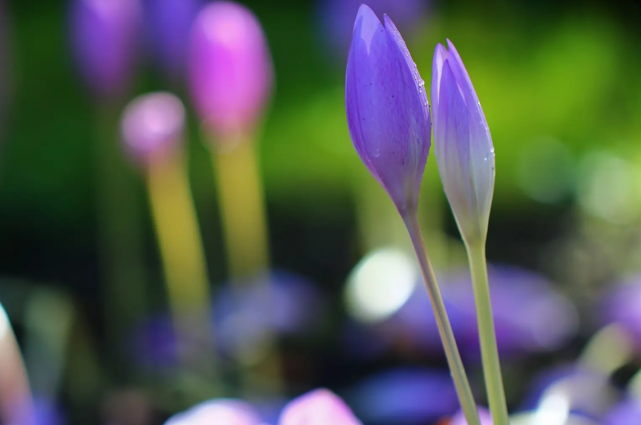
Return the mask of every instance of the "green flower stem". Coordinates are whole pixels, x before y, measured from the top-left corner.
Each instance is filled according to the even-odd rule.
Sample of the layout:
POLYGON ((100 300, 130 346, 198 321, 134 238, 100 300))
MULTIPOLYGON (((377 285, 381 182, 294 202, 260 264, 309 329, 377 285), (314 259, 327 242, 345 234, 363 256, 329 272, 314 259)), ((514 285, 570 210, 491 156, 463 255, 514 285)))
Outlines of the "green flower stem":
POLYGON ((445 307, 421 234, 420 226, 415 212, 409 212, 402 215, 414 248, 420 265, 431 302, 445 353, 460 403, 468 425, 480 425, 479 416, 471 389, 460 355, 448 316, 445 307))
POLYGON ((485 240, 474 243, 466 243, 474 291, 483 368, 487 394, 494 425, 507 425, 509 421, 500 365, 493 319, 485 253, 485 240))

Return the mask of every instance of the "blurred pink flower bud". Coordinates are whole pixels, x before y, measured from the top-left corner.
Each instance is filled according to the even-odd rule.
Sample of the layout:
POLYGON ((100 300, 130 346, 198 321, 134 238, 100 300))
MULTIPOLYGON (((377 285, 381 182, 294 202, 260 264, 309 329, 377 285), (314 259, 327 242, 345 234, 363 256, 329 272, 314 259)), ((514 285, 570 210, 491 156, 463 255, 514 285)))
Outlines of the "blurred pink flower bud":
POLYGON ((132 78, 135 59, 139 45, 138 38, 140 31, 142 14, 139 0, 73 0, 70 19, 72 49, 82 77, 93 93, 103 99, 109 99, 123 95, 132 78))
POLYGON ((226 1, 215 1, 202 9, 197 18, 193 28, 189 56, 189 79, 191 95, 197 111, 210 130, 220 134, 251 131, 261 116, 271 93, 273 82, 273 67, 270 54, 265 37, 259 22, 252 12, 240 4, 226 1))
POLYGON ((173 94, 162 92, 157 92, 138 97, 129 103, 122 114, 121 123, 121 133, 124 149, 135 162, 146 164, 153 159, 173 153, 183 138, 185 122, 185 109, 180 99, 173 94))
POLYGON ((278 425, 361 425, 361 423, 353 414, 349 408, 340 398, 330 391, 325 389, 318 389, 299 397, 288 404, 283 411, 278 425))

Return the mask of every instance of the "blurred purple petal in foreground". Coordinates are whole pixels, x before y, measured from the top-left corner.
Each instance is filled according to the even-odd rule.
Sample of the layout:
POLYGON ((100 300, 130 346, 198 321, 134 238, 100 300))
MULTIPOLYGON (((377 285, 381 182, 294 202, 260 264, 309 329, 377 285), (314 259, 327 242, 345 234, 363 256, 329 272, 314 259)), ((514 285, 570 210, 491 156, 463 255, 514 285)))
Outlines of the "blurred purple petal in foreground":
POLYGON ((260 23, 255 15, 243 5, 228 1, 214 1, 201 10, 195 22, 191 37, 189 53, 189 82, 192 99, 197 111, 209 130, 219 134, 225 134, 241 132, 251 132, 263 113, 271 94, 273 82, 273 66, 267 42, 260 23))
POLYGON ((81 75, 91 91, 101 99, 115 99, 124 95, 133 78, 135 62, 138 52, 142 13, 139 0, 72 0, 70 19, 71 43, 74 55, 81 75))
POLYGON ((187 66, 187 54, 192 26, 199 11, 204 4, 204 0, 144 0, 145 13, 148 20, 148 33, 149 43, 154 56, 166 77, 174 83, 185 77, 185 73, 187 66))

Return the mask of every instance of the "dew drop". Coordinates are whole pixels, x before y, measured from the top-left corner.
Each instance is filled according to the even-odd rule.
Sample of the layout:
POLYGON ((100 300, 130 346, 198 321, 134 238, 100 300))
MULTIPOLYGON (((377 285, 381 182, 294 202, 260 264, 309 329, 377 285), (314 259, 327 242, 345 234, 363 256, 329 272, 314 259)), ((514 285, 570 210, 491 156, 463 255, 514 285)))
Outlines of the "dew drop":
POLYGON ((372 153, 373 157, 379 157, 380 155, 380 149, 374 149, 372 153))
POLYGON ((425 84, 424 80, 420 79, 419 78, 418 85, 420 87, 424 87, 425 85, 425 84))

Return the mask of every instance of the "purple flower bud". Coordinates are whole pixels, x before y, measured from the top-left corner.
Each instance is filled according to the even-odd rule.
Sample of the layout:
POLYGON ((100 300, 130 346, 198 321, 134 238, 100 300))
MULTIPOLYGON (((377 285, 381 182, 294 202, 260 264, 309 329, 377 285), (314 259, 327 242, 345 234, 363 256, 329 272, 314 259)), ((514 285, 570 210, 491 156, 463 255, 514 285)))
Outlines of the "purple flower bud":
POLYGON ((220 134, 234 133, 239 131, 250 132, 256 124, 263 112, 270 96, 273 83, 273 70, 271 58, 265 37, 259 22, 252 12, 240 4, 226 1, 215 1, 204 8, 199 14, 194 25, 189 54, 190 67, 189 72, 191 95, 197 111, 206 123, 209 129, 220 134))
POLYGON ((103 99, 109 99, 123 95, 132 79, 134 63, 138 45, 137 41, 141 22, 141 12, 139 0, 73 0, 71 12, 71 27, 72 47, 82 76, 93 93, 103 99))
POLYGON ((401 213, 416 209, 421 182, 430 146, 430 131, 429 108, 423 82, 400 34, 390 19, 385 15, 383 25, 371 9, 362 4, 356 19, 346 73, 346 105, 348 124, 354 146, 361 159, 372 174, 386 190, 401 213))
POLYGON ((215 424, 226 425, 259 425, 263 423, 250 405, 240 401, 222 399, 201 403, 182 413, 175 415, 168 420, 164 425, 211 425, 215 424))
POLYGON ((279 425, 361 425, 361 423, 353 414, 347 405, 338 397, 330 391, 323 389, 318 389, 304 395, 295 399, 284 408, 279 421, 279 425))
POLYGON ((146 163, 156 158, 173 153, 176 149, 178 144, 182 141, 185 123, 185 110, 179 98, 169 93, 159 92, 141 96, 131 101, 124 111, 121 120, 121 134, 125 151, 133 158, 135 162, 146 163))
POLYGON ((495 167, 494 150, 489 129, 479 101, 469 76, 460 57, 453 44, 448 40, 449 53, 441 44, 437 45, 434 57, 431 96, 433 111, 435 153, 439 171, 445 192, 463 237, 467 242, 482 240, 486 237, 495 179, 495 167))
POLYGON ((144 4, 146 13, 149 20, 149 40, 155 58, 168 78, 174 81, 183 78, 186 70, 187 53, 192 26, 199 11, 204 4, 204 0, 146 0, 144 4))

